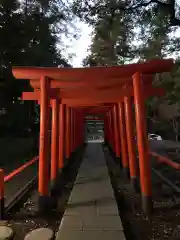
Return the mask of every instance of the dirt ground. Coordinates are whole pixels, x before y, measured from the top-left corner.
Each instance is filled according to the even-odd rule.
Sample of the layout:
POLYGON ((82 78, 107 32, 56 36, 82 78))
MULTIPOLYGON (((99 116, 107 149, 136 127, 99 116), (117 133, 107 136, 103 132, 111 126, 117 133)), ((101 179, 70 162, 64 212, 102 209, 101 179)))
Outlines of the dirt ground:
MULTIPOLYGON (((126 236, 127 240, 159 240, 163 239, 178 240, 180 239, 180 194, 175 193, 171 188, 162 183, 163 182, 152 173, 153 187, 153 196, 154 210, 153 215, 151 220, 148 220, 144 214, 141 209, 141 199, 140 194, 134 193, 133 189, 131 188, 129 180, 124 177, 120 168, 119 163, 114 161, 109 155, 106 150, 106 154, 107 163, 109 170, 113 187, 115 192, 119 208, 121 217, 123 221, 126 236)), ((173 182, 178 184, 180 179, 180 173, 175 171, 170 168, 166 166, 157 164, 156 162, 152 162, 153 167, 157 169, 161 169, 161 172, 167 177, 174 181, 173 182)))

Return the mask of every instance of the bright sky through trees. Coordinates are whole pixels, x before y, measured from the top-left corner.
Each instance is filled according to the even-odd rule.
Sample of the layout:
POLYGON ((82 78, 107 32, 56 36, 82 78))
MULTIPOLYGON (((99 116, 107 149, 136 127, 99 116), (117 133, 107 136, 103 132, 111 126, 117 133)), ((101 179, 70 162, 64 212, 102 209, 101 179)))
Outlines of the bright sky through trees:
POLYGON ((83 22, 77 21, 76 25, 80 30, 80 36, 78 40, 69 38, 71 39, 65 37, 64 40, 66 41, 66 45, 69 45, 69 47, 63 51, 64 56, 69 59, 68 56, 69 55, 74 54, 71 61, 70 61, 73 66, 74 67, 78 67, 82 66, 82 60, 86 57, 88 52, 88 48, 91 42, 91 36, 92 28, 83 22))

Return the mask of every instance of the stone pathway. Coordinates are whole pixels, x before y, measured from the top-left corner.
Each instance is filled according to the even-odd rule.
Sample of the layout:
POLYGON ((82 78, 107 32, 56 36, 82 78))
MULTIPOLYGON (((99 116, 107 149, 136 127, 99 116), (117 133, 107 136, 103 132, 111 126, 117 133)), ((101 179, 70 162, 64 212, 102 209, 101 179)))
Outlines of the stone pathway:
POLYGON ((84 159, 81 166, 77 177, 62 220, 55 240, 82 240, 80 239, 89 240, 101 240, 99 239, 108 240, 125 240, 125 237, 121 220, 119 216, 118 210, 112 187, 111 185, 103 151, 101 144, 96 143, 92 143, 87 146, 84 156, 84 159))

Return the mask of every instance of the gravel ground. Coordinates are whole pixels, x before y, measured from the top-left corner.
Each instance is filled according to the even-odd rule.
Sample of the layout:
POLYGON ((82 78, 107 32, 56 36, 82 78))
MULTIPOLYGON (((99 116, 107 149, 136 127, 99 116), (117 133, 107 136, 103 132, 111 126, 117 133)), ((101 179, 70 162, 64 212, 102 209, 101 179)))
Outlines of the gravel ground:
MULTIPOLYGON (((123 222, 127 239, 128 240, 132 239, 133 240, 159 240, 163 239, 180 240, 180 195, 176 193, 169 187, 162 183, 160 179, 153 174, 152 173, 153 186, 153 190, 154 212, 151 220, 147 220, 146 216, 144 214, 141 209, 141 201, 140 194, 134 193, 130 185, 128 180, 124 178, 119 166, 119 163, 115 162, 106 150, 105 153, 113 187, 115 192, 120 212, 123 222)), ((159 165, 156 161, 152 161, 152 166, 157 169, 160 169, 163 174, 174 182, 179 183, 180 178, 179 173, 169 167, 163 165, 159 165)))

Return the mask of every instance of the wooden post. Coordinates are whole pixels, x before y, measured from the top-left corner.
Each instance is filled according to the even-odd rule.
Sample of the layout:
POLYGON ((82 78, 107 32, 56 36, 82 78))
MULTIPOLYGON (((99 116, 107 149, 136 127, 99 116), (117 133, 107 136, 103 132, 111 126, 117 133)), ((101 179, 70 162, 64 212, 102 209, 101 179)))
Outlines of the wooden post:
POLYGON ((66 144, 66 159, 69 159, 71 150, 70 146, 70 142, 71 134, 70 129, 71 125, 70 121, 71 117, 71 110, 68 106, 66 110, 66 140, 65 138, 66 144))
POLYGON ((109 122, 110 136, 110 142, 111 144, 110 145, 112 150, 114 151, 114 134, 112 122, 112 115, 110 110, 109 112, 109 122))
POLYGON ((82 123, 81 119, 82 120, 81 116, 79 112, 76 112, 76 124, 75 139, 75 144, 76 150, 79 146, 81 141, 80 139, 82 135, 82 123))
POLYGON ((74 128, 73 131, 74 129, 73 134, 73 148, 75 152, 76 150, 76 129, 77 125, 76 127, 77 119, 77 114, 75 110, 74 111, 74 115, 73 113, 74 117, 73 115, 74 124, 74 128))
POLYGON ((116 143, 115 136, 115 129, 114 122, 115 122, 113 113, 113 109, 111 109, 110 112, 111 117, 111 121, 112 135, 113 149, 114 154, 116 150, 115 147, 115 141, 116 143))
POLYGON ((82 112, 81 121, 81 127, 82 125, 81 130, 80 141, 79 145, 80 145, 84 144, 85 132, 85 124, 84 115, 82 112))
POLYGON ((115 146, 116 157, 120 159, 120 144, 119 131, 118 116, 117 111, 117 107, 115 104, 113 107, 113 123, 114 129, 112 130, 114 130, 115 146))
POLYGON ((119 104, 118 102, 119 118, 120 134, 121 149, 122 159, 122 164, 123 170, 125 174, 125 176, 129 177, 129 166, 127 152, 127 142, 125 120, 124 104, 125 103, 121 102, 119 104))
POLYGON ((111 137, 110 128, 109 117, 109 113, 107 113, 106 116, 106 121, 107 131, 107 135, 108 145, 110 145, 111 141, 111 137))
POLYGON ((77 128, 77 148, 79 148, 79 147, 82 143, 81 144, 82 138, 83 125, 82 118, 82 113, 78 112, 77 128))
POLYGON ((65 143, 64 145, 65 139, 65 111, 65 105, 61 103, 59 107, 59 156, 58 167, 60 172, 61 170, 64 166, 64 151, 65 147, 64 149, 65 143))
POLYGON ((48 117, 49 110, 48 112, 49 104, 49 94, 48 96, 49 90, 50 82, 48 78, 44 76, 42 76, 40 80, 40 87, 41 91, 40 92, 40 133, 39 154, 39 174, 38 181, 39 201, 39 210, 43 212, 45 212, 47 209, 48 202, 49 198, 48 187, 49 182, 48 163, 48 123, 49 115, 48 117))
POLYGON ((138 186, 137 171, 136 157, 135 146, 135 141, 133 131, 133 119, 132 104, 131 99, 130 97, 126 97, 124 98, 125 116, 126 123, 125 125, 126 127, 127 143, 128 150, 129 162, 130 173, 131 183, 134 190, 137 191, 139 190, 138 186))
POLYGON ((58 169, 59 150, 59 104, 58 99, 53 99, 51 100, 52 112, 52 123, 51 140, 51 184, 53 188, 57 177, 58 169))
POLYGON ((74 111, 71 107, 71 153, 75 152, 74 151, 74 111))
POLYGON ((139 73, 135 73, 133 76, 134 98, 135 109, 136 121, 137 137, 137 141, 139 156, 140 178, 141 187, 142 199, 142 205, 143 209, 147 215, 147 216, 151 215, 152 211, 152 191, 151 174, 148 143, 147 130, 146 123, 145 110, 144 97, 143 90, 142 75, 139 73))
POLYGON ((108 126, 107 117, 105 113, 104 118, 104 142, 105 144, 108 143, 108 126))

